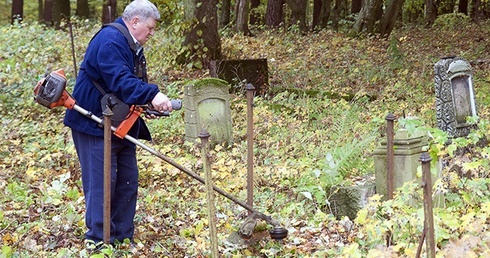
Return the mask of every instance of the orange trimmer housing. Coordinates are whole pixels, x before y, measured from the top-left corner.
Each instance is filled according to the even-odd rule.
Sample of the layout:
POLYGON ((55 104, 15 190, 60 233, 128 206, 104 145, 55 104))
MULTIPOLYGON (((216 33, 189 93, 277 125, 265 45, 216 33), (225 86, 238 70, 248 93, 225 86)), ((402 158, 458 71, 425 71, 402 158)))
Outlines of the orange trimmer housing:
POLYGON ((114 132, 115 135, 120 138, 123 139, 136 121, 138 117, 142 114, 143 110, 141 107, 135 105, 131 106, 130 111, 128 118, 127 118, 121 122, 114 132))
MULTIPOLYGON (((67 81, 63 68, 50 73, 47 77, 40 79, 34 89, 35 97, 35 101, 42 105, 51 109, 56 107, 63 106, 69 109, 73 109, 76 105, 74 98, 65 90, 67 81)), ((124 138, 142 112, 144 110, 138 106, 132 106, 127 119, 126 119, 118 126, 114 132, 115 135, 122 139, 124 138)))
POLYGON ((49 75, 39 81, 34 89, 35 97, 35 101, 42 105, 51 109, 59 106, 63 106, 69 109, 72 109, 76 103, 72 96, 65 90, 67 80, 63 69, 59 69, 50 73, 49 75))

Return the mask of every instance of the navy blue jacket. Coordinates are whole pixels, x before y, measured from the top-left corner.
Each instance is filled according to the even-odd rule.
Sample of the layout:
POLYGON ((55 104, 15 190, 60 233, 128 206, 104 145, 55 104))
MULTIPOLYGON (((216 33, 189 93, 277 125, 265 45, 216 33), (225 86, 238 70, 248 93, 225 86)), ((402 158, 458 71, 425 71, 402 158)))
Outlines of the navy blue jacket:
MULTIPOLYGON (((125 37, 117 28, 110 26, 106 26, 92 39, 87 48, 84 59, 81 66, 72 95, 79 106, 91 112, 98 117, 102 117, 102 110, 100 102, 103 95, 96 87, 91 80, 96 81, 103 88, 106 93, 114 93, 120 100, 129 105, 139 104, 141 105, 149 103, 155 97, 159 90, 157 85, 144 82, 133 73, 135 64, 134 59, 134 55, 125 37)), ((103 129, 94 121, 74 110, 68 109, 65 116, 64 124, 73 130, 95 136, 103 136, 103 129)), ((131 136, 142 139, 151 140, 150 133, 143 120, 140 117, 129 132, 131 136)), ((125 25, 122 18, 118 18, 115 22, 125 25)))

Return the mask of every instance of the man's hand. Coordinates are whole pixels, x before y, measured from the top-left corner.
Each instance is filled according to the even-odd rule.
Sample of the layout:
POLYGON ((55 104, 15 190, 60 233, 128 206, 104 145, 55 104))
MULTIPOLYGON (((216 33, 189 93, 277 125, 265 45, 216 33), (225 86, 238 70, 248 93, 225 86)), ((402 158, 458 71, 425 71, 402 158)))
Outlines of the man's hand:
POLYGON ((151 103, 154 109, 155 110, 159 112, 170 111, 172 111, 172 104, 170 100, 167 96, 160 92, 154 97, 154 98, 151 103))

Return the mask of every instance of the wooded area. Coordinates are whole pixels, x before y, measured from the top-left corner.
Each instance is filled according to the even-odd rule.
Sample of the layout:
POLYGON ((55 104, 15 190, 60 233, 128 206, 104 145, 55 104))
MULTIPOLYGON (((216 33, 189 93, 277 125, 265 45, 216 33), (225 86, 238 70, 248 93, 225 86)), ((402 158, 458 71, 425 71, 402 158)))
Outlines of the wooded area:
MULTIPOLYGON (((310 0, 306 3, 305 31, 300 31, 300 23, 294 24, 290 3, 282 1, 244 1, 249 13, 241 18, 250 33, 237 32, 237 1, 162 0, 157 4, 163 18, 146 48, 150 80, 157 83, 173 99, 185 99, 187 84, 214 76, 212 69, 200 69, 209 60, 221 57, 224 61, 261 60, 268 70, 267 75, 254 80, 246 78, 257 90, 253 101, 254 159, 254 208, 278 220, 288 232, 288 237, 278 242, 269 234, 274 228, 259 220, 251 240, 245 242, 237 233, 247 220, 247 211, 219 195, 215 200, 219 253, 224 257, 415 257, 421 246, 422 257, 429 257, 423 242, 427 237, 422 209, 423 190, 419 181, 412 181, 397 189, 391 200, 385 201, 380 189, 354 217, 339 217, 339 195, 348 196, 340 187, 358 186, 364 190, 383 171, 375 163, 390 133, 385 129, 387 113, 395 115, 394 125, 400 137, 427 150, 432 158, 432 168, 441 178, 434 181, 434 196, 445 196, 433 209, 436 257, 490 257, 490 158, 490 120, 490 98, 487 93, 490 86, 490 23, 487 18, 487 3, 479 3, 480 20, 471 20, 472 6, 470 2, 438 2, 438 8, 425 11, 425 1, 379 1, 384 6, 375 23, 359 22, 361 34, 353 29, 361 12, 372 18, 360 2, 310 0), (434 79, 435 63, 449 56, 459 56, 469 61, 479 119, 463 120, 478 126, 469 136, 455 139, 437 128, 441 96, 433 81, 447 82, 448 78, 434 79), (267 78, 268 94, 258 94, 257 80, 267 78), (382 23, 391 33, 367 34, 367 27, 378 28, 382 23), (208 40, 215 44, 216 52, 200 46, 208 40), (176 56, 189 63, 178 66, 176 56), (394 16, 381 15, 398 8, 394 16), (425 145, 419 141, 424 135, 429 142, 425 145)), ((84 248, 85 204, 80 168, 70 129, 61 122, 65 109, 47 109, 33 101, 33 89, 38 80, 54 69, 63 68, 68 79, 67 90, 71 93, 76 80, 77 65, 83 60, 87 44, 102 24, 102 17, 118 16, 128 1, 107 3, 85 0, 86 10, 78 9, 76 0, 70 0, 69 22, 41 23, 42 13, 37 6, 53 5, 55 1, 38 4, 37 0, 25 0, 11 20, 11 0, 0 1, 0 117, 4 133, 0 135, 0 220, 0 257, 211 257, 211 224, 206 207, 206 196, 200 183, 141 149, 137 155, 140 171, 135 246, 125 243, 106 247, 94 254, 84 248), (84 10, 88 18, 80 18, 84 10)), ((233 144, 213 146, 209 152, 214 183, 240 200, 246 200, 248 163, 247 101, 243 95, 233 93, 229 96, 233 144)), ((186 141, 185 128, 190 116, 182 110, 148 123, 154 139, 149 145, 192 171, 204 173, 204 155, 196 144, 186 141)), ((239 75, 230 86, 243 91, 243 76, 239 75)), ((445 67, 436 65, 436 71, 448 71, 445 67)), ((395 146, 397 152, 408 148, 395 146)), ((418 160, 411 150, 408 155, 418 160)))
MULTIPOLYGON (((473 0, 462 0, 458 1, 450 0, 439 1, 433 0, 418 1, 390 0, 385 1, 377 0, 343 0, 311 0, 261 0, 222 0, 204 1, 200 0, 174 1, 155 0, 155 5, 170 12, 163 15, 169 18, 177 17, 175 13, 181 11, 195 10, 196 5, 203 10, 193 14, 197 22, 206 23, 205 17, 219 17, 219 28, 232 27, 237 31, 246 35, 250 35, 249 25, 259 26, 264 25, 269 28, 277 28, 282 27, 289 29, 295 26, 302 32, 327 28, 338 30, 340 22, 350 26, 349 30, 355 33, 379 33, 385 36, 389 35, 396 24, 416 22, 423 22, 430 26, 440 14, 460 13, 468 16, 475 22, 490 18, 490 5, 487 1, 473 0), (201 3, 208 7, 200 7, 201 3)), ((117 4, 117 0, 109 0, 102 3, 85 0, 77 0, 73 3, 69 0, 38 0, 38 20, 49 25, 57 25, 64 19, 69 19, 73 15, 83 18, 90 18, 95 19, 99 15, 102 22, 106 23, 112 20, 119 14, 126 2, 117 4)), ((11 6, 10 19, 12 23, 24 20, 25 0, 13 0, 11 6)), ((186 20, 190 20, 188 14, 185 14, 186 20)), ((31 13, 35 10, 27 10, 31 13)))
MULTIPOLYGON (((221 58, 219 29, 233 28, 234 32, 253 37, 250 27, 272 29, 280 29, 304 33, 323 29, 342 30, 353 36, 364 34, 377 34, 388 38, 395 26, 411 23, 422 24, 432 26, 438 16, 446 14, 462 14, 467 16, 474 22, 490 18, 490 3, 477 0, 445 1, 431 0, 419 1, 389 0, 385 1, 379 0, 315 0, 311 1, 305 0, 220 0, 207 1, 199 0, 173 1, 155 0, 155 4, 162 10, 164 24, 182 24, 180 32, 184 35, 183 49, 177 59, 178 64, 190 63, 198 68, 209 67, 209 61, 221 58)), ((91 19, 100 19, 102 23, 107 23, 115 19, 122 11, 126 3, 117 3, 117 0, 109 0, 102 3, 86 0, 77 0, 73 3, 69 0, 39 0, 37 9, 39 22, 58 28, 63 21, 69 21, 72 16, 91 19)), ((12 23, 24 21, 26 5, 32 8, 26 11, 33 20, 32 3, 28 4, 21 0, 13 0, 11 5, 10 22, 12 23)))

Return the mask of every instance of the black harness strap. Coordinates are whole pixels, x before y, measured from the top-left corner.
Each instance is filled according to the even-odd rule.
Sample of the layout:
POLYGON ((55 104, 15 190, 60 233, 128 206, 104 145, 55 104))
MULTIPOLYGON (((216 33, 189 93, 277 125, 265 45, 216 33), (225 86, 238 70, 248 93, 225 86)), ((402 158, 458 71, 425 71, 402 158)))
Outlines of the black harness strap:
MULTIPOLYGON (((146 59, 143 53, 143 50, 140 51, 140 55, 137 55, 137 46, 135 42, 128 29, 124 26, 122 24, 113 22, 114 23, 103 24, 102 28, 109 26, 113 27, 119 30, 125 37, 133 53, 134 63, 134 69, 133 73, 139 78, 145 82, 148 82, 147 76, 146 65, 146 59)), ((100 85, 91 78, 90 78, 99 91, 104 95, 106 94, 100 85)), ((100 30, 91 38, 93 39, 101 30, 100 30)), ((83 69, 85 68, 80 68, 83 69)))
POLYGON ((133 38, 126 27, 119 23, 108 23, 110 24, 106 24, 102 27, 111 26, 117 28, 126 38, 128 43, 130 47, 133 51, 134 57, 134 74, 139 77, 139 78, 145 82, 148 82, 146 64, 146 59, 143 53, 143 50, 140 51, 139 56, 137 53, 137 46, 133 38))
POLYGON ((135 53, 137 52, 137 48, 136 43, 135 43, 133 38, 130 34, 128 29, 121 24, 119 23, 109 23, 102 26, 104 27, 111 26, 117 28, 126 38, 130 47, 135 53))

